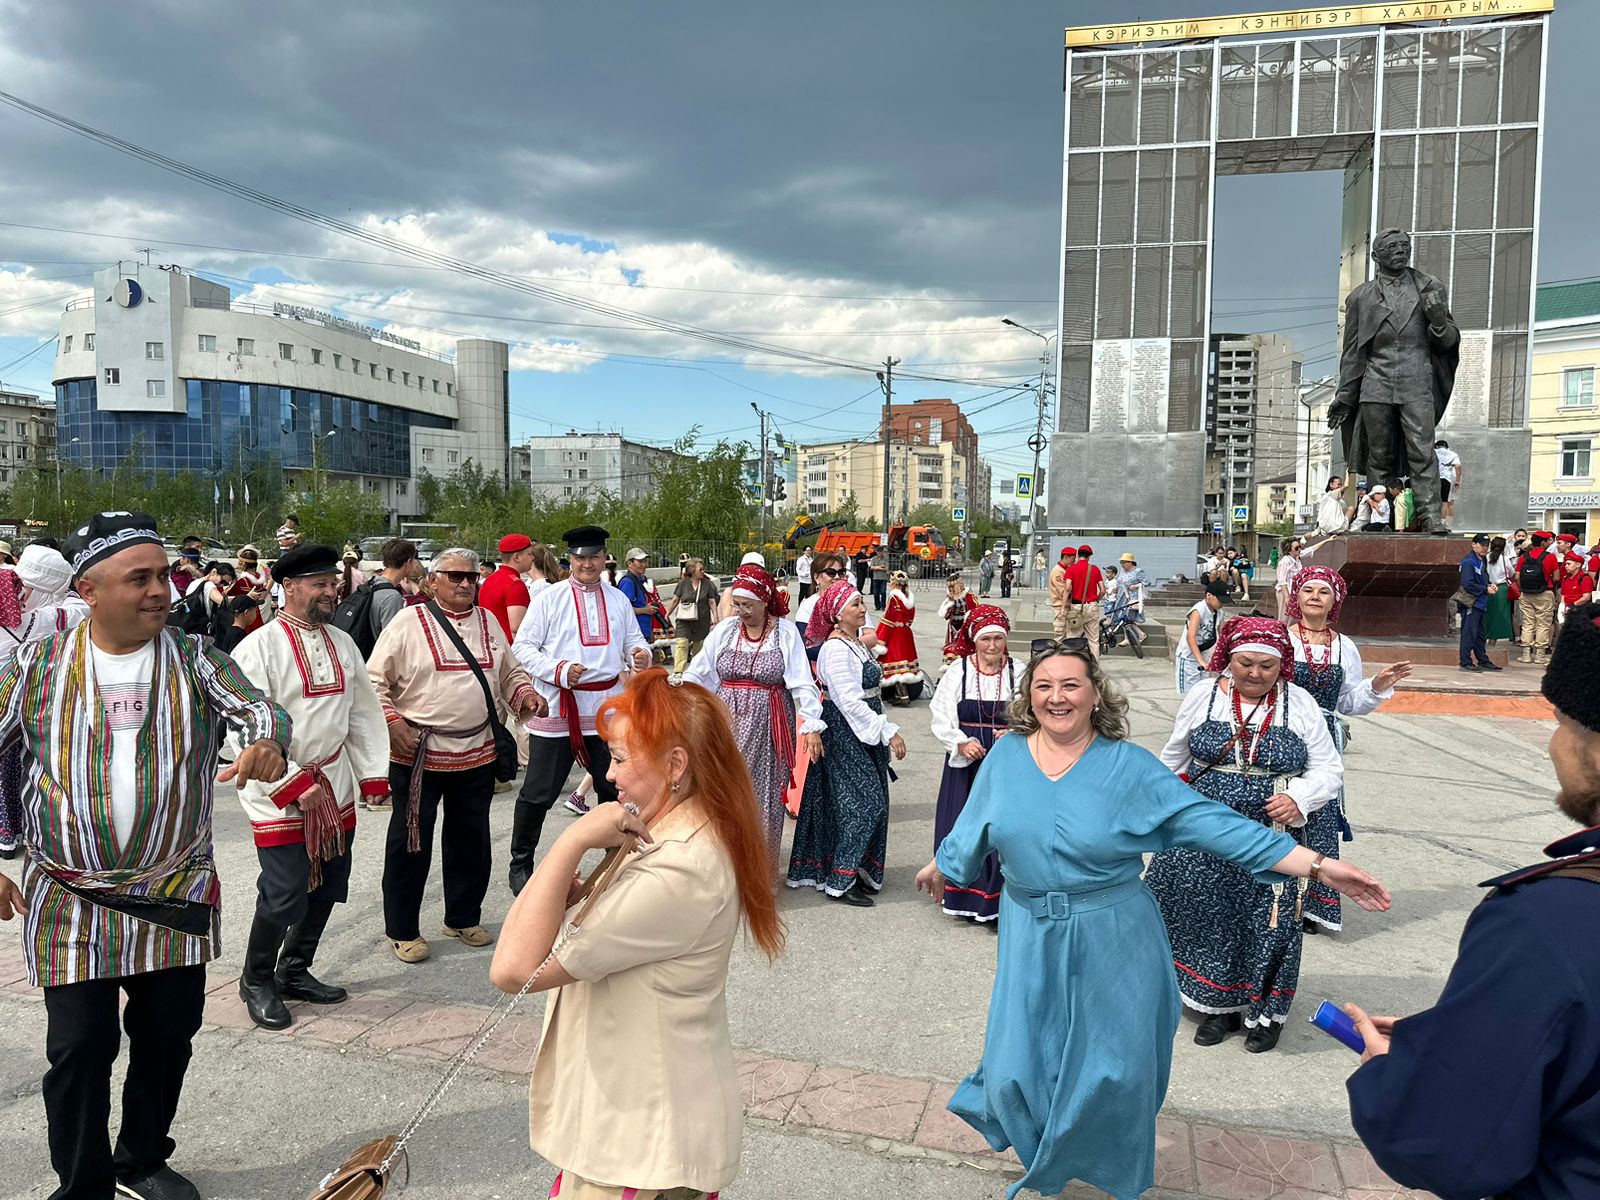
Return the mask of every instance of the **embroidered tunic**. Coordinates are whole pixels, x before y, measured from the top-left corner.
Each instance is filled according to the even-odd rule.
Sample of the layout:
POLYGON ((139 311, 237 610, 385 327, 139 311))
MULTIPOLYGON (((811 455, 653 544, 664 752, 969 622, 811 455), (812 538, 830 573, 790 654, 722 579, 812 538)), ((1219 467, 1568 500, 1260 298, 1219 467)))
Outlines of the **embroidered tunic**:
POLYGON ((595 736, 595 716, 605 700, 621 692, 623 673, 629 669, 633 648, 649 648, 630 600, 616 588, 603 583, 588 589, 570 579, 552 585, 535 596, 512 644, 512 651, 548 704, 548 715, 527 721, 526 727, 533 736, 552 738, 570 737, 569 705, 574 707, 581 736, 595 736), (567 691, 567 668, 575 662, 586 670, 578 691, 567 691), (611 687, 597 688, 593 685, 614 680, 611 687))
POLYGON ((29 910, 23 920, 23 946, 30 984, 54 986, 203 963, 218 953, 220 890, 212 848, 213 787, 225 723, 240 727, 245 745, 265 738, 289 746, 292 730, 287 713, 252 685, 232 660, 207 641, 167 627, 154 640, 153 674, 140 741, 138 807, 132 832, 124 844, 115 834, 108 769, 113 735, 88 664, 90 627, 87 623, 22 648, 0 675, 0 749, 20 741, 25 751, 22 839, 29 853, 21 884, 29 910), (185 934, 81 899, 59 886, 58 877, 84 891, 104 890, 124 897, 207 904, 214 910, 208 935, 185 934))
MULTIPOLYGON (((426 748, 424 770, 449 772, 473 769, 496 761, 496 749, 482 690, 473 671, 424 604, 403 609, 381 633, 366 668, 388 722, 403 720, 432 732, 426 748)), ((491 692, 512 712, 520 712, 531 699, 532 688, 527 676, 509 652, 498 623, 484 610, 475 606, 463 614, 446 614, 488 678, 491 692)), ((390 752, 390 761, 410 766, 414 756, 390 752)))
POLYGON ((293 722, 293 739, 287 753, 288 770, 278 782, 249 781, 239 791, 257 846, 295 845, 304 843, 303 817, 295 801, 316 785, 319 774, 333 792, 344 830, 355 828, 357 796, 386 796, 388 789, 389 740, 384 712, 353 638, 335 626, 302 623, 286 613, 245 638, 232 655, 251 682, 285 708, 293 722))

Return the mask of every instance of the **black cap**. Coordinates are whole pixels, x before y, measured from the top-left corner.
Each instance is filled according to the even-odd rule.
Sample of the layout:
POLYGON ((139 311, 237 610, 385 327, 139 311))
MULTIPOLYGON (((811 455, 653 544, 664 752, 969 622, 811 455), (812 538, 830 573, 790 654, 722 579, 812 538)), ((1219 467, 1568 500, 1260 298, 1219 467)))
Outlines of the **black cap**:
POLYGON ((1226 601, 1232 593, 1229 584, 1220 580, 1208 580, 1203 585, 1205 591, 1226 601))
POLYGON ((274 582, 281 584, 287 579, 335 573, 340 569, 339 553, 331 546, 311 544, 299 544, 288 549, 272 564, 271 573, 274 582))
POLYGON ((75 581, 96 564, 132 546, 144 543, 162 545, 154 519, 145 513, 125 511, 109 511, 93 515, 67 539, 63 555, 71 562, 75 581))
POLYGON ((1587 603, 1570 608, 1560 628, 1541 687, 1543 694, 1558 711, 1592 731, 1600 733, 1600 688, 1594 687, 1594 681, 1600 674, 1600 603, 1587 603))
POLYGON ((584 525, 570 530, 562 535, 562 540, 568 544, 569 552, 577 556, 589 556, 602 554, 609 536, 608 532, 603 528, 595 525, 584 525))
POLYGON ((1489 539, 1487 535, 1482 533, 1477 533, 1469 540, 1474 544, 1483 545, 1487 546, 1489 543, 1489 539))

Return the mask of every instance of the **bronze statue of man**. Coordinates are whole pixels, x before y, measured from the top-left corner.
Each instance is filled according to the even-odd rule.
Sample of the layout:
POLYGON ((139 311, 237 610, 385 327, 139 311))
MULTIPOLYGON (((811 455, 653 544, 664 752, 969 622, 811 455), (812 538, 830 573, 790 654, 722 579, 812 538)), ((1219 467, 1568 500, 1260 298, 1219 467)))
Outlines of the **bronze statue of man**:
POLYGON ((1460 335, 1439 280, 1410 266, 1411 238, 1406 232, 1392 227, 1379 232, 1371 247, 1377 275, 1353 289, 1345 301, 1345 319, 1338 388, 1328 413, 1329 426, 1341 429, 1349 477, 1367 476, 1373 484, 1389 486, 1408 477, 1414 493, 1417 513, 1427 533, 1448 534, 1440 513, 1441 496, 1435 447, 1437 423, 1448 405, 1458 364, 1460 335))

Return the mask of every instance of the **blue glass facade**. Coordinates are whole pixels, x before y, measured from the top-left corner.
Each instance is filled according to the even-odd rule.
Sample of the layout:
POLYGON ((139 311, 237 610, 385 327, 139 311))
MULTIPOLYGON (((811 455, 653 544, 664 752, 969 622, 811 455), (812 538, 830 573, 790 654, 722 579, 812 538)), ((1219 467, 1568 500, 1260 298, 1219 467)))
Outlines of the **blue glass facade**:
POLYGON ((264 385, 205 380, 186 380, 187 413, 102 413, 97 408, 95 379, 76 379, 56 384, 59 455, 65 461, 88 466, 113 467, 138 448, 140 466, 153 471, 195 470, 212 473, 271 459, 287 470, 314 468, 313 446, 325 471, 409 478, 412 473, 409 432, 412 427, 450 429, 456 424, 451 419, 328 393, 264 385))

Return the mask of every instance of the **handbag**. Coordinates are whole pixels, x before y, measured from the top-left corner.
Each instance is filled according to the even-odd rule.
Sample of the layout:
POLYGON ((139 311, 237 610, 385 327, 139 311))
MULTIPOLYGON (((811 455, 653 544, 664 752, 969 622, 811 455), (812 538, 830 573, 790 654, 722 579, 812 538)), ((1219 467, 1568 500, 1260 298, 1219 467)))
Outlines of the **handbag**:
POLYGON ((1466 608, 1474 608, 1477 597, 1466 591, 1465 587, 1459 587, 1451 597, 1451 601, 1460 606, 1466 608))
POLYGON ((520 772, 519 754, 515 738, 500 720, 496 703, 482 667, 435 601, 429 600, 426 606, 475 675, 483 691, 489 725, 493 735, 496 750, 495 777, 500 783, 514 780, 520 772))
POLYGON ((691 622, 699 619, 699 607, 700 585, 696 582, 694 599, 686 602, 681 600, 674 612, 674 621, 691 622))
POLYGON ((349 1156, 340 1166, 326 1175, 309 1194, 308 1200, 382 1200, 394 1183, 396 1195, 409 1183, 409 1163, 406 1148, 410 1140, 483 1045, 533 986, 562 949, 575 937, 594 903, 613 880, 638 841, 630 835, 621 846, 610 849, 576 894, 574 902, 582 905, 561 933, 547 956, 519 991, 486 1017, 477 1037, 456 1054, 438 1083, 399 1135, 389 1135, 369 1141, 349 1156))

